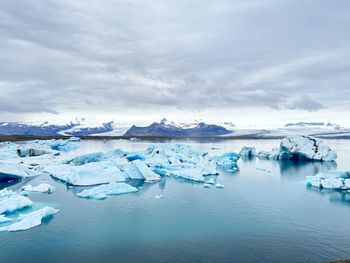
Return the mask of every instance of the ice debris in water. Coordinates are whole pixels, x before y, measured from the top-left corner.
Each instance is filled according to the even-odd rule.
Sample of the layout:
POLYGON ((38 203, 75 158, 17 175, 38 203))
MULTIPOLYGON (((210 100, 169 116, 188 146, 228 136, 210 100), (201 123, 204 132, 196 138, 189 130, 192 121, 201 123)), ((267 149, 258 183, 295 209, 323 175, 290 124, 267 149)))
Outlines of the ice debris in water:
POLYGON ((215 186, 216 188, 223 189, 224 187, 225 186, 219 183, 216 183, 215 186))
POLYGON ((156 199, 160 199, 164 197, 163 196, 161 193, 160 195, 156 195, 155 197, 156 199))
POLYGON ((40 185, 32 187, 30 184, 23 187, 22 186, 22 191, 33 192, 50 193, 52 193, 53 192, 55 188, 49 184, 47 183, 41 183, 40 185))
POLYGON ((17 210, 32 206, 33 202, 27 197, 17 194, 13 194, 9 195, 0 197, 0 214, 8 213, 13 212, 17 210))
POLYGON ((310 187, 315 187, 319 188, 343 190, 349 190, 350 188, 350 172, 332 171, 324 173, 318 173, 317 175, 313 176, 307 176, 306 179, 306 185, 310 187))
POLYGON ((252 158, 257 156, 257 152, 255 148, 256 147, 253 147, 243 146, 239 154, 241 158, 252 158))
POLYGON ((117 195, 135 192, 139 191, 138 190, 138 189, 130 185, 125 183, 121 183, 111 182, 112 183, 97 186, 89 189, 83 190, 82 192, 75 194, 78 196, 83 198, 100 199, 104 199, 112 195, 117 195))
POLYGON ((47 206, 40 209, 30 213, 26 214, 20 214, 16 220, 17 221, 7 226, 0 227, 0 231, 20 231, 27 230, 34 227, 41 225, 43 219, 52 216, 58 212, 60 210, 50 207, 47 206))

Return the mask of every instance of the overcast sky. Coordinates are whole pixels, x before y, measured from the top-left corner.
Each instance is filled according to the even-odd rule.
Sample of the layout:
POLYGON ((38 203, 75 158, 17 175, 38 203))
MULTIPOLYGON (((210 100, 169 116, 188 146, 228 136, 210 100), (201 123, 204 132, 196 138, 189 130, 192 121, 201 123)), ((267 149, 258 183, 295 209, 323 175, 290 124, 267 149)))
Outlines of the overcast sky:
POLYGON ((68 119, 77 116, 84 116, 91 119, 140 120, 157 120, 163 117, 185 119, 224 120, 247 126, 264 123, 283 123, 300 120, 331 121, 350 126, 350 14, 350 1, 346 0, 212 0, 143 1, 91 0, 27 0, 0 0, 0 120, 31 120, 47 118, 68 119))

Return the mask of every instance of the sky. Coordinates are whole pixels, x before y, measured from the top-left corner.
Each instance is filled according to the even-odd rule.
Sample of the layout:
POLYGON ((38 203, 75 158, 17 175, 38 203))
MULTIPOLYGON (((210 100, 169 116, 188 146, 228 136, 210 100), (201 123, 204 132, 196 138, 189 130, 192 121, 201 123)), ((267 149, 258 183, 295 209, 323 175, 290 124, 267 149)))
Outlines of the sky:
POLYGON ((48 119, 62 122, 77 117, 84 117, 91 120, 140 122, 157 121, 164 117, 178 121, 201 119, 211 123, 229 121, 243 127, 269 127, 297 121, 329 121, 350 127, 350 36, 350 0, 221 0, 182 0, 172 1, 150 0, 27 0, 0 0, 0 121, 40 121, 48 119))

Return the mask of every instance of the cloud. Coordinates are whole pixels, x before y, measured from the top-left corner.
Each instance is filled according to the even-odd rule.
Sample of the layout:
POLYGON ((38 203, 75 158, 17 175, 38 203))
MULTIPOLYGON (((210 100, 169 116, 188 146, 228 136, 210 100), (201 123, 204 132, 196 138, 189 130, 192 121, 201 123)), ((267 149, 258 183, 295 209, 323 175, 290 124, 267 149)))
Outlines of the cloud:
POLYGON ((141 108, 140 114, 160 109, 169 112, 176 109, 191 111, 220 108, 232 110, 241 107, 256 107, 283 110, 300 110, 315 111, 340 105, 349 105, 350 55, 348 30, 350 5, 338 0, 330 2, 291 0, 286 1, 268 0, 227 1, 197 0, 169 2, 151 1, 44 0, 26 1, 13 0, 0 2, 0 31, 2 38, 0 45, 0 111, 2 117, 7 114, 46 113, 60 114, 75 111, 99 113, 122 112, 141 108))

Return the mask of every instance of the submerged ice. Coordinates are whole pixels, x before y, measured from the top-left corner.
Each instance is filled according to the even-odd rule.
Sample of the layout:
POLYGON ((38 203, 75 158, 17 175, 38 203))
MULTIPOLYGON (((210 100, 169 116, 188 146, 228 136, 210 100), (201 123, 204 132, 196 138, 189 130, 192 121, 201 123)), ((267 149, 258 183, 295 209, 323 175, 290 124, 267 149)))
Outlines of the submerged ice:
POLYGON ((139 190, 138 189, 128 184, 124 183, 120 183, 112 182, 112 183, 100 185, 89 189, 83 190, 82 192, 75 194, 78 196, 83 198, 100 199, 104 199, 108 197, 108 196, 125 194, 128 193, 136 192, 139 190))

